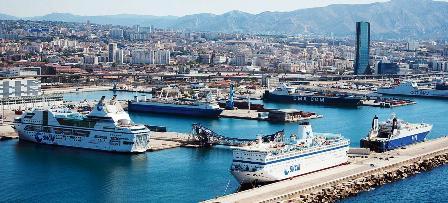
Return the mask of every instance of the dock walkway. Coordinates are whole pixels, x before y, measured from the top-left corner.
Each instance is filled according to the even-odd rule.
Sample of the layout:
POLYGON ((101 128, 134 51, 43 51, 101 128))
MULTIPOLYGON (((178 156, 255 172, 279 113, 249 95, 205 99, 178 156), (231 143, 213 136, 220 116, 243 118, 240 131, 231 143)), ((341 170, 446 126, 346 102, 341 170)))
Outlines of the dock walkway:
POLYGON ((14 139, 18 139, 18 135, 17 134, 11 126, 12 125, 0 125, 0 141, 3 140, 14 139))
POLYGON ((351 163, 322 171, 313 173, 295 178, 240 192, 209 200, 204 202, 274 202, 287 201, 295 198, 300 194, 306 194, 327 187, 336 185, 345 181, 352 180, 357 178, 366 176, 383 171, 390 170, 394 168, 400 167, 411 162, 416 162, 429 156, 434 156, 439 154, 448 153, 448 137, 443 137, 437 139, 409 146, 405 149, 400 149, 381 154, 375 153, 371 154, 369 158, 361 158, 351 159, 351 163))
POLYGON ((151 132, 150 145, 150 149, 147 151, 156 151, 174 148, 185 146, 185 144, 188 139, 188 135, 183 133, 171 132, 151 132))
MULTIPOLYGON (((249 120, 268 121, 270 120, 266 118, 260 118, 258 115, 259 112, 256 110, 241 109, 238 109, 234 110, 224 110, 219 117, 226 118, 240 119, 249 120)), ((303 117, 298 119, 292 122, 299 122, 308 120, 321 118, 324 116, 320 115, 316 115, 318 114, 308 117, 303 117)), ((284 121, 287 122, 289 121, 284 121)))

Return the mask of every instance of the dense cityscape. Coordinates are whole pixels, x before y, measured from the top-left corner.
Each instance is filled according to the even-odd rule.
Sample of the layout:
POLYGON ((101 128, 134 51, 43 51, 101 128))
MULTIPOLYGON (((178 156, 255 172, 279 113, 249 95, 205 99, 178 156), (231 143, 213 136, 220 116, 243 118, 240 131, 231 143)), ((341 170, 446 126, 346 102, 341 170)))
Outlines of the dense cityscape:
MULTIPOLYGON (((40 17, 17 17, 0 14, 0 145, 2 168, 0 180, 4 185, 0 190, 0 202, 44 201, 85 202, 320 202, 426 202, 443 201, 446 194, 432 192, 447 190, 444 178, 447 173, 448 149, 446 100, 448 96, 448 42, 439 21, 421 25, 416 19, 404 20, 410 24, 400 25, 402 16, 420 15, 417 8, 408 6, 385 19, 390 10, 378 13, 376 18, 355 14, 368 8, 370 15, 377 9, 396 8, 408 1, 392 0, 362 5, 324 5, 295 11, 252 14, 232 10, 223 14, 198 14, 182 16, 155 16, 135 15, 81 16, 69 14, 50 14, 40 17), (325 26, 314 26, 305 22, 311 15, 325 22, 325 26), (286 30, 259 25, 267 19, 286 30), (341 8, 354 10, 358 6, 359 12, 334 14, 341 8), (333 20, 324 16, 340 15, 341 20, 331 28, 333 20), (204 22, 210 23, 210 27, 199 31, 204 22), (249 31, 244 24, 250 22, 255 27, 249 31), (398 25, 396 30, 390 30, 390 24, 398 25), (350 29, 340 28, 349 22, 350 29), (222 29, 216 27, 216 22, 222 23, 222 29), (350 20, 341 16, 352 15, 350 20), (433 26, 432 30, 423 27, 433 26)), ((421 10, 432 10, 433 6, 448 7, 448 3, 427 0, 423 3, 412 0, 417 5, 430 5, 421 10)))
MULTIPOLYGON (((136 26, 129 27, 80 23, 17 21, 0 21, 0 47, 2 72, 2 76, 11 76, 15 74, 40 74, 45 75, 72 74, 139 73, 151 73, 155 72, 180 73, 187 71, 209 72, 274 73, 290 73, 314 75, 352 75, 356 53, 354 36, 342 38, 315 36, 280 36, 214 33, 195 33, 158 29, 150 26, 146 27, 136 26), (25 67, 42 67, 42 72, 33 73, 27 72, 25 67), (24 67, 23 71, 13 71, 18 67, 24 67)), ((448 46, 446 41, 428 40, 382 40, 369 39, 370 44, 369 71, 358 75, 376 74, 389 75, 400 75, 443 72, 448 71, 448 46)), ((374 34, 376 30, 368 30, 374 34)))

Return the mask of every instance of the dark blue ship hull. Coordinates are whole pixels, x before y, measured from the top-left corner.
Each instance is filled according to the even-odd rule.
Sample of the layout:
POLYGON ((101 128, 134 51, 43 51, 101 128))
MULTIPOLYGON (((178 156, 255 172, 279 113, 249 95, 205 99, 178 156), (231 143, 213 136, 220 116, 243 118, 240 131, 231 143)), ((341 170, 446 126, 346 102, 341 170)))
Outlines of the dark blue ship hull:
POLYGON ((376 152, 383 152, 403 147, 409 145, 424 141, 429 132, 428 130, 428 132, 424 132, 419 134, 408 136, 396 139, 384 141, 371 141, 366 138, 362 139, 360 144, 361 148, 368 148, 376 152))
POLYGON ((198 117, 209 117, 214 118, 219 117, 223 110, 221 109, 201 109, 192 107, 180 106, 168 106, 154 105, 146 103, 137 103, 129 102, 128 105, 128 111, 135 112, 145 112, 156 113, 171 114, 187 116, 198 117))
POLYGON ((355 107, 360 105, 361 104, 361 100, 360 98, 352 97, 340 97, 318 96, 314 96, 290 95, 277 95, 273 94, 268 91, 267 90, 263 96, 263 100, 268 101, 276 102, 295 103, 312 104, 323 105, 346 106, 351 106, 355 107))

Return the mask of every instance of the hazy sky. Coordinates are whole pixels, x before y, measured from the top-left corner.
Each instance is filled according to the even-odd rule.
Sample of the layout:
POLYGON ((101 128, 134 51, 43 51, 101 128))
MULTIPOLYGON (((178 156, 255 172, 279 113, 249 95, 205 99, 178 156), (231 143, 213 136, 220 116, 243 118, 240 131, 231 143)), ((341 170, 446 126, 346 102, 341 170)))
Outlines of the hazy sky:
POLYGON ((376 2, 383 2, 388 0, 0 0, 0 13, 23 17, 43 15, 54 12, 65 13, 69 13, 81 15, 97 15, 120 14, 139 14, 163 16, 168 15, 180 16, 199 13, 210 13, 221 14, 233 10, 239 10, 251 13, 259 13, 265 11, 288 11, 305 8, 324 6, 332 4, 356 4, 376 2))

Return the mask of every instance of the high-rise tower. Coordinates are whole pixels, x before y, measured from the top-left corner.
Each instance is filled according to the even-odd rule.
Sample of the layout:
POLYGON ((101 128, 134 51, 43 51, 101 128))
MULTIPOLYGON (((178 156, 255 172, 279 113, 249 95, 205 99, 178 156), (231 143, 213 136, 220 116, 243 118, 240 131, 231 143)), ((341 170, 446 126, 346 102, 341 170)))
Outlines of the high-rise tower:
POLYGON ((364 75, 371 74, 371 73, 369 65, 370 37, 370 23, 368 22, 357 22, 356 25, 356 55, 354 67, 354 74, 357 75, 364 75))
POLYGON ((108 46, 108 61, 111 62, 116 62, 116 56, 117 48, 117 44, 115 43, 110 43, 108 46))

